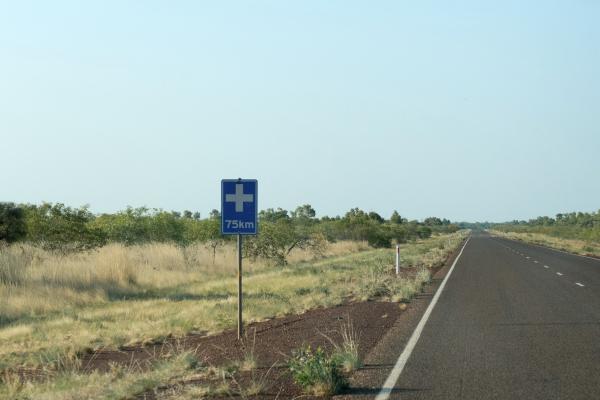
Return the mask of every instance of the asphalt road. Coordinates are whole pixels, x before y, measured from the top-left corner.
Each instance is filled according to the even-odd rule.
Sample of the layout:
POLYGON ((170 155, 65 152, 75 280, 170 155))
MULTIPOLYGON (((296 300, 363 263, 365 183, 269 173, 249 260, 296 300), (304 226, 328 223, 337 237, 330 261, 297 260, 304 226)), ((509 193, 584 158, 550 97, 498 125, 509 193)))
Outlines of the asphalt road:
MULTIPOLYGON (((600 261, 567 254, 532 245, 491 237, 485 234, 474 234, 459 259, 389 397, 396 399, 600 399, 600 261)), ((399 355, 403 348, 390 349, 399 355)))

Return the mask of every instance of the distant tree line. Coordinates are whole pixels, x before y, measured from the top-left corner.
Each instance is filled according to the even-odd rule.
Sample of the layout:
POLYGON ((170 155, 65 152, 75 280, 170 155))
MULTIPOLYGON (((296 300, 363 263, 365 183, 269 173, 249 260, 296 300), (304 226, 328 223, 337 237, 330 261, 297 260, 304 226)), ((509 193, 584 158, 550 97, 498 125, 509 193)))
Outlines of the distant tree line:
MULTIPOLYGON (((217 248, 233 237, 220 235, 220 213, 216 210, 211 211, 207 218, 202 219, 200 213, 187 210, 180 212, 142 207, 136 208, 129 207, 116 213, 93 214, 87 206, 75 208, 59 203, 28 204, 0 203, 0 241, 7 242, 25 241, 50 250, 65 252, 90 250, 112 242, 130 245, 158 242, 168 242, 183 246, 195 243, 203 243, 216 253, 217 248)), ((414 220, 410 221, 400 216, 395 210, 388 220, 374 212, 367 212, 357 208, 351 209, 343 216, 317 218, 312 206, 304 204, 291 211, 279 208, 262 210, 259 214, 259 235, 246 238, 245 252, 248 257, 260 257, 273 260, 278 264, 285 264, 287 256, 293 249, 311 249, 317 252, 323 251, 327 243, 342 240, 356 240, 367 241, 372 247, 390 247, 393 242, 400 243, 429 237, 435 232, 454 232, 459 228, 446 219, 431 217, 421 222, 414 220)))
POLYGON ((514 220, 510 222, 495 224, 490 224, 490 228, 507 232, 519 232, 540 233, 558 237, 584 240, 589 241, 600 241, 600 209, 596 212, 581 212, 559 213, 555 217, 541 216, 527 221, 523 220, 514 220))

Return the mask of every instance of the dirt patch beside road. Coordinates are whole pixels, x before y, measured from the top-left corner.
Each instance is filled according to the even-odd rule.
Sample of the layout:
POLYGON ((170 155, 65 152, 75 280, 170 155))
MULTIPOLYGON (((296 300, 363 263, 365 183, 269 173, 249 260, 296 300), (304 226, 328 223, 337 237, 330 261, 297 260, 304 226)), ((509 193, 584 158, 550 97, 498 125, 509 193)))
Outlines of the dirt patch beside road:
MULTIPOLYGON (((189 336, 178 341, 170 340, 161 345, 135 347, 118 351, 104 351, 84 356, 82 367, 88 370, 108 371, 112 364, 133 364, 142 368, 147 367, 162 354, 172 351, 194 350, 204 366, 224 366, 243 359, 247 354, 252 353, 257 363, 254 373, 261 379, 266 374, 266 387, 260 397, 269 398, 281 398, 294 397, 302 394, 299 387, 294 384, 284 364, 292 351, 306 345, 319 346, 331 352, 332 345, 328 337, 338 343, 342 342, 340 332, 342 325, 350 321, 359 335, 359 352, 362 359, 396 321, 402 312, 398 303, 369 301, 342 305, 336 307, 312 310, 300 315, 294 315, 263 322, 250 324, 246 328, 246 338, 242 341, 237 341, 237 332, 232 330, 213 336, 189 336)), ((251 377, 249 373, 239 372, 236 377, 236 384, 243 387, 251 377)), ((147 392, 142 398, 152 399, 155 396, 147 392)), ((190 380, 190 384, 204 382, 190 380)))
MULTIPOLYGON (((257 398, 291 398, 303 395, 301 388, 294 383, 285 364, 293 351, 307 345, 323 347, 328 353, 333 347, 330 339, 337 343, 342 343, 340 331, 343 325, 351 322, 359 335, 359 353, 361 360, 366 360, 365 371, 374 367, 368 364, 373 357, 372 352, 382 348, 378 344, 392 326, 406 323, 406 332, 408 333, 443 276, 457 254, 453 254, 443 265, 431 271, 433 276, 433 285, 427 285, 409 306, 403 311, 399 303, 372 301, 343 304, 335 307, 315 309, 304 313, 250 324, 246 328, 246 339, 238 342, 236 330, 230 330, 213 336, 191 335, 178 339, 170 338, 161 344, 129 347, 116 351, 105 350, 85 355, 82 359, 82 369, 89 371, 109 371, 113 365, 133 365, 137 368, 146 369, 164 354, 193 350, 203 366, 227 367, 252 354, 257 365, 248 372, 236 371, 233 376, 234 383, 241 390, 259 379, 264 386, 257 398)), ((168 385, 155 391, 143 393, 139 398, 146 399, 156 398, 157 393, 173 389, 168 385)), ((208 384, 205 378, 187 380, 182 386, 208 384)), ((408 277, 415 273, 412 269, 404 269, 403 276, 408 277)), ((352 378, 351 386, 360 381, 352 378)), ((349 394, 357 390, 350 387, 349 394)), ((361 375, 361 369, 354 375, 361 375)))

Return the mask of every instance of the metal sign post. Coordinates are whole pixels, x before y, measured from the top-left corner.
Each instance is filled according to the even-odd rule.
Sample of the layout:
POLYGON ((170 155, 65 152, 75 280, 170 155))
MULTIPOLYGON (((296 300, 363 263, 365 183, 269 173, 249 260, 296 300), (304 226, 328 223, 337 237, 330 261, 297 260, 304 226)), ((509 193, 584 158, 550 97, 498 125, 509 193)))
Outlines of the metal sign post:
POLYGON ((242 306, 242 247, 242 243, 243 239, 241 234, 238 234, 237 237, 238 264, 238 328, 237 332, 238 340, 242 338, 243 334, 242 306))
POLYGON ((256 180, 244 180, 240 178, 236 179, 225 179, 221 181, 221 233, 224 235, 237 235, 238 269, 238 339, 243 338, 243 321, 242 317, 243 303, 242 277, 243 241, 242 235, 256 235, 258 230, 257 209, 257 205, 258 185, 256 180))

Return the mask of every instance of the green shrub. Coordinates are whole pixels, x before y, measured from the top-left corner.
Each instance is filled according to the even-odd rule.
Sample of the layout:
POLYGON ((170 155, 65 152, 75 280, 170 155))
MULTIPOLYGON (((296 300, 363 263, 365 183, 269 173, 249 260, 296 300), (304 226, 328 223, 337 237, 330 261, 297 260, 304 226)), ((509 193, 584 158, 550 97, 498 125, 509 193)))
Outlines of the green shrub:
POLYGON ((432 231, 432 230, 430 227, 426 226, 418 226, 417 230, 417 234, 419 238, 424 239, 431 237, 432 231))
POLYGON ((24 237, 26 233, 24 214, 22 208, 17 206, 13 203, 8 203, 0 202, 0 242, 3 241, 10 243, 18 240, 24 237))
POLYGON ((42 247, 47 250, 54 250, 64 252, 90 250, 102 246, 106 243, 106 234, 100 229, 89 224, 94 220, 94 216, 86 206, 78 208, 72 208, 60 203, 53 204, 44 202, 41 206, 27 206, 25 210, 27 231, 27 240, 42 247))
POLYGON ((329 356, 319 346, 314 352, 309 345, 294 352, 288 363, 289 368, 296 383, 300 385, 306 392, 318 396, 330 396, 338 393, 349 384, 341 371, 341 367, 337 358, 329 356))
POLYGON ((332 356, 337 362, 345 373, 350 373, 361 367, 361 362, 358 351, 359 347, 359 334, 355 328, 351 320, 349 320, 341 326, 340 333, 342 340, 341 344, 336 343, 328 337, 327 337, 334 346, 334 351, 332 356))
POLYGON ((327 240, 324 234, 318 233, 313 233, 310 228, 291 219, 285 219, 281 218, 273 222, 261 222, 260 232, 259 235, 247 238, 245 242, 244 253, 245 256, 255 259, 259 257, 271 261, 280 266, 287 264, 287 258, 293 249, 308 249, 313 251, 317 255, 322 255, 327 245, 327 240))
POLYGON ((367 235, 367 241, 369 245, 375 248, 387 248, 391 247, 391 238, 389 234, 384 229, 378 228, 370 229, 367 235))

